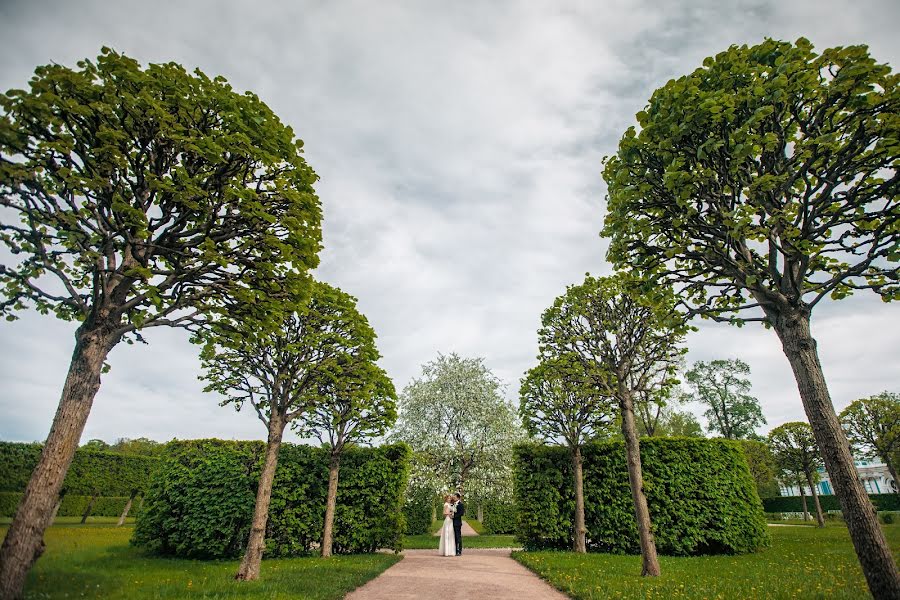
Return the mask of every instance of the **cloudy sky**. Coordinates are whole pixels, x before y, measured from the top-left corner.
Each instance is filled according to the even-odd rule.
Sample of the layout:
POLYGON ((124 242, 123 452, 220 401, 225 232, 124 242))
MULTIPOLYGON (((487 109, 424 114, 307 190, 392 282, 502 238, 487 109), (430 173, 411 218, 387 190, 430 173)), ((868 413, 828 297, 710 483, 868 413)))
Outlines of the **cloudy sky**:
MULTIPOLYGON (((513 399, 521 373, 533 363, 540 312, 568 285, 580 281, 585 273, 606 274, 605 243, 598 236, 604 214, 605 187, 600 175, 602 157, 615 151, 617 140, 656 87, 699 66, 703 59, 735 43, 757 43, 765 37, 793 40, 804 35, 819 48, 866 42, 875 58, 900 68, 900 6, 894 0, 841 2, 827 0, 651 2, 460 2, 390 1, 178 2, 1 0, 0 11, 0 88, 24 87, 36 65, 94 57, 105 44, 147 63, 173 61, 227 78, 235 88, 255 91, 305 141, 307 158, 321 177, 317 189, 324 205, 324 248, 317 276, 355 295, 378 334, 383 364, 400 388, 440 351, 481 357, 508 384, 513 399)), ((82 439, 204 437, 265 438, 262 426, 249 412, 237 414, 200 390, 197 353, 183 332, 153 330, 147 346, 116 347, 82 439)), ((813 326, 835 405, 840 409, 854 399, 888 389, 900 392, 900 312, 869 294, 817 308, 813 326)), ((43 440, 49 429, 73 346, 74 325, 26 313, 20 321, 0 325, 0 440, 43 440)), ((774 333, 758 327, 704 326, 689 339, 689 361, 739 357, 750 363, 754 389, 771 426, 804 417, 795 384, 774 333)))

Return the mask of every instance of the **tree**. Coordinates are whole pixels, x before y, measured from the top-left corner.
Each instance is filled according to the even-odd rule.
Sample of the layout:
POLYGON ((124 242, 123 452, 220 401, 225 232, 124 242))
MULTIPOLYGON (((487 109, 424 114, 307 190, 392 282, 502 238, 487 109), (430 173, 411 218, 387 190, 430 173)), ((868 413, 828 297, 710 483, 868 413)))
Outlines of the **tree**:
POLYGON ((109 451, 111 447, 105 441, 98 439, 92 439, 87 442, 81 446, 81 449, 91 451, 109 451))
POLYGON ((220 324, 206 335, 201 359, 208 391, 214 391, 225 396, 222 405, 232 404, 238 411, 248 403, 267 429, 268 437, 265 457, 259 481, 253 519, 246 549, 236 576, 240 580, 254 580, 259 577, 272 487, 285 427, 305 416, 319 404, 324 390, 326 402, 337 402, 332 394, 345 392, 349 395, 360 393, 359 388, 377 384, 381 373, 369 367, 379 357, 375 344, 375 333, 363 315, 358 312, 355 298, 325 283, 313 282, 311 295, 306 305, 287 317, 279 330, 261 336, 238 320, 220 324), (346 374, 355 381, 342 381, 346 374))
POLYGON ((119 453, 132 455, 151 456, 157 457, 161 455, 165 447, 165 444, 144 437, 134 439, 126 438, 119 438, 110 448, 110 450, 119 453))
POLYGON ((606 433, 613 423, 615 412, 612 398, 600 392, 586 373, 578 359, 569 355, 550 358, 545 356, 537 366, 528 371, 522 381, 520 391, 520 414, 524 427, 529 433, 552 443, 561 443, 568 447, 573 465, 575 501, 575 533, 573 543, 573 551, 586 553, 586 531, 584 508, 583 467, 582 446, 587 441, 606 433))
POLYGON ((749 365, 739 359, 728 360, 698 361, 685 375, 687 382, 693 389, 694 394, 692 399, 708 407, 704 414, 708 421, 708 432, 717 432, 727 439, 746 439, 753 435, 756 429, 766 423, 758 399, 748 394, 752 385, 749 379, 750 370, 749 365))
POLYGON ((852 445, 866 456, 877 456, 885 463, 896 485, 900 488, 900 481, 897 477, 894 456, 900 449, 900 394, 885 391, 875 396, 854 401, 840 413, 840 419, 852 445))
POLYGON ((422 378, 415 379, 401 392, 399 417, 392 438, 408 443, 415 453, 413 467, 417 478, 433 481, 438 490, 451 488, 464 491, 473 472, 488 465, 510 465, 512 456, 511 447, 523 437, 514 410, 502 396, 502 384, 485 365, 482 358, 465 358, 452 353, 448 355, 439 354, 436 359, 422 366, 422 378))
POLYGON ((321 557, 332 556, 333 530, 341 458, 347 447, 384 434, 396 419, 396 393, 392 382, 385 372, 373 362, 380 357, 372 344, 365 354, 359 354, 343 360, 333 378, 324 380, 318 391, 318 399, 313 408, 298 419, 295 428, 301 437, 317 437, 329 450, 329 481, 321 549, 321 557))
POLYGON ((642 558, 642 576, 658 576, 660 571, 643 484, 639 443, 634 411, 634 391, 646 390, 658 377, 661 371, 673 377, 683 351, 678 347, 688 329, 675 309, 674 298, 663 288, 649 284, 638 285, 636 281, 623 275, 595 278, 588 275, 583 284, 569 287, 542 316, 542 326, 539 333, 541 356, 547 358, 566 356, 579 361, 598 393, 616 399, 626 451, 626 457, 639 534, 642 558))
MULTIPOLYGON (((665 437, 704 437, 701 426, 694 415, 687 411, 679 411, 667 406, 662 408, 657 425, 652 436, 665 437)), ((649 435, 643 430, 642 434, 649 435)))
POLYGON ((813 497, 816 510, 816 517, 819 528, 825 526, 824 518, 815 485, 818 480, 818 469, 820 461, 818 450, 812 430, 808 424, 801 422, 789 422, 773 429, 768 436, 770 446, 776 461, 783 471, 797 473, 802 479, 798 482, 802 486, 804 479, 813 497))
POLYGON ((223 78, 211 79, 197 70, 193 75, 174 63, 142 67, 130 58, 105 49, 95 62, 83 60, 75 70, 59 65, 38 67, 27 91, 13 90, 0 98, 0 207, 0 239, 9 251, 0 261, 1 314, 10 320, 27 307, 78 323, 73 354, 51 431, 0 551, 0 597, 19 597, 27 571, 42 551, 42 537, 100 384, 100 374, 109 353, 120 341, 144 341, 141 332, 151 327, 172 326, 195 330, 208 320, 239 309, 263 331, 296 298, 304 297, 308 270, 316 265, 321 236, 319 203, 312 186, 317 177, 302 157, 301 143, 255 95, 235 93, 223 78))
POLYGON ((810 326, 812 311, 825 298, 839 300, 860 289, 871 289, 888 302, 898 297, 898 252, 900 205, 895 201, 900 180, 897 139, 900 90, 889 66, 875 63, 864 45, 829 49, 818 55, 806 39, 793 44, 769 39, 754 47, 734 46, 705 62, 703 67, 658 89, 637 117, 641 130, 628 129, 603 173, 610 191, 604 234, 611 237, 608 258, 617 266, 645 277, 671 282, 693 313, 737 324, 760 320, 776 332, 795 376, 803 405, 833 483, 870 590, 874 597, 900 597, 900 575, 862 484, 858 480, 849 447, 832 403, 810 326))
POLYGON ((755 481, 758 494, 761 498, 773 497, 780 495, 776 475, 778 468, 768 443, 755 440, 742 440, 741 442, 751 474, 755 481))

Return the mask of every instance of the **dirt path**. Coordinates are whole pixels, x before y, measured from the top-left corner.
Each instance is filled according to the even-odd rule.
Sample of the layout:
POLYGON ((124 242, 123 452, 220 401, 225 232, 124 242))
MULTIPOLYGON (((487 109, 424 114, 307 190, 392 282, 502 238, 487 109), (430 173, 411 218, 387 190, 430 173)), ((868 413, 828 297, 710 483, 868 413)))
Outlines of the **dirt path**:
MULTIPOLYGON (((463 537, 470 536, 475 536, 479 535, 469 524, 469 523, 464 520, 462 524, 461 532, 463 537)), ((440 535, 440 529, 434 533, 434 536, 439 537, 440 535)))
POLYGON ((398 600, 432 598, 443 600, 563 600, 567 598, 510 557, 510 549, 473 549, 464 551, 461 557, 442 557, 437 555, 437 550, 408 550, 403 553, 404 558, 381 575, 348 595, 345 600, 398 600))

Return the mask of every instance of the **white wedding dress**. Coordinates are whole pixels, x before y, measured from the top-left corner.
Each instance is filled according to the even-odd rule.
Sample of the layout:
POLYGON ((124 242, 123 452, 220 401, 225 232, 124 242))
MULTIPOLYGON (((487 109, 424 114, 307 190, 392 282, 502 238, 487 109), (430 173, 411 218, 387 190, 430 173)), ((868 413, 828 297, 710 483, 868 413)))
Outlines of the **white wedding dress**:
POLYGON ((452 516, 452 509, 450 503, 445 502, 443 507, 444 521, 441 529, 439 549, 439 555, 444 556, 456 556, 455 539, 452 516))

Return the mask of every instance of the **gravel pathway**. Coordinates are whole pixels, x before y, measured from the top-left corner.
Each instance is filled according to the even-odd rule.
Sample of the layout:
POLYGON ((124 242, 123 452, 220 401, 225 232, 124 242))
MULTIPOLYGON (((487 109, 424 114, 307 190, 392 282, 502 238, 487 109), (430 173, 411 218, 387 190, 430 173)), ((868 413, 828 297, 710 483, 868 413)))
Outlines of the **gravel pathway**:
POLYGON ((404 558, 375 579, 346 596, 346 600, 398 600, 432 598, 444 600, 566 600, 566 597, 510 557, 510 549, 464 549, 462 557, 440 557, 435 550, 408 550, 403 552, 404 558))

